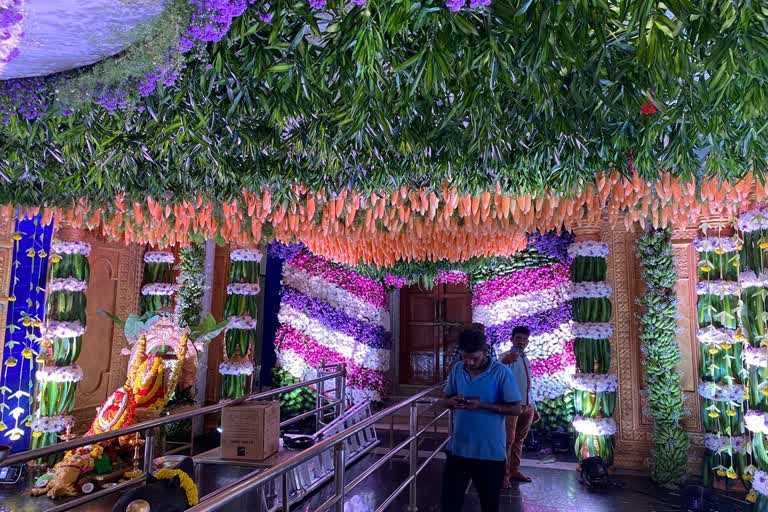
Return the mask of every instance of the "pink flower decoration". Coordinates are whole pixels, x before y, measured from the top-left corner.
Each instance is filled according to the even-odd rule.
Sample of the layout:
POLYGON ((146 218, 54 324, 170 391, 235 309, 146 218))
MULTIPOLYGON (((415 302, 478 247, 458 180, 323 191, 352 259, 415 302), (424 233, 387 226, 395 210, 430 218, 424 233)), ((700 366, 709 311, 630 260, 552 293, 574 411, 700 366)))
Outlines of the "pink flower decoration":
POLYGON ((563 263, 557 263, 550 266, 532 269, 521 270, 507 275, 494 278, 474 286, 472 299, 473 307, 492 304, 511 297, 557 286, 570 281, 570 271, 569 266, 563 263))

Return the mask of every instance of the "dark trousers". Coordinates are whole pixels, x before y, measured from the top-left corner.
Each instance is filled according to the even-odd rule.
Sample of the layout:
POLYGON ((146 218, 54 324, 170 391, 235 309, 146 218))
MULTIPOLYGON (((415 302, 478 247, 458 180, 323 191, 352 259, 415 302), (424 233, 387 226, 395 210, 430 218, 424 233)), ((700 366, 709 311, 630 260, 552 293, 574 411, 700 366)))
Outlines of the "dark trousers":
POLYGON ((499 512, 500 494, 505 473, 506 462, 464 458, 448 454, 443 477, 442 498, 442 512, 459 512, 463 511, 465 493, 470 481, 474 483, 480 498, 481 512, 499 512))

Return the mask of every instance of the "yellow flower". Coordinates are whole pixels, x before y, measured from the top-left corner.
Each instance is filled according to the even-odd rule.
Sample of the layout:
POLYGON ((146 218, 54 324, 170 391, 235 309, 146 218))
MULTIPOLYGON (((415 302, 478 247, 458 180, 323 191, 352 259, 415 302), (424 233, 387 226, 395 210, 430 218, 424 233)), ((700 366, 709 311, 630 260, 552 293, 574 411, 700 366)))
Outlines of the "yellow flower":
POLYGON ((719 413, 715 411, 710 411, 708 414, 709 417, 712 418, 717 418, 719 415, 719 413))
POLYGON ((58 264, 63 259, 57 254, 52 254, 50 258, 51 263, 56 264, 58 264))
POLYGON ((17 232, 14 232, 12 235, 12 239, 16 241, 20 241, 22 238, 22 237, 21 233, 17 232))
POLYGON ((0 432, 2 432, 8 429, 8 427, 4 422, 0 421, 0 432))
POLYGON ((756 491, 753 489, 749 491, 749 492, 745 499, 746 499, 747 502, 754 504, 756 502, 757 494, 756 496, 756 491))
POLYGON ((38 431, 34 431, 32 434, 32 437, 36 439, 42 436, 42 432, 38 431))
POLYGON ((32 358, 34 354, 31 348, 27 347, 25 347, 22 351, 21 356, 27 359, 32 359, 32 358))
POLYGON ((45 251, 41 249, 38 253, 38 255, 40 258, 44 258, 48 255, 45 251))
POLYGON ((716 248, 714 252, 718 255, 722 255, 726 253, 725 252, 722 248, 718 247, 719 248, 716 248))
POLYGON ((768 241, 761 241, 759 244, 760 249, 764 249, 762 250, 768 249, 768 241))
POLYGON ((726 471, 721 469, 716 472, 718 477, 725 477, 726 475, 726 471))
POLYGON ((762 392, 764 396, 768 396, 768 386, 767 388, 763 388, 762 391, 762 392))
POLYGON ((712 347, 709 349, 709 353, 712 355, 714 355, 718 353, 719 351, 717 347, 712 347))
POLYGON ((729 468, 726 472, 727 477, 730 479, 736 479, 738 476, 735 471, 731 468, 729 468))
POLYGON ((724 343, 722 346, 722 347, 724 350, 728 350, 732 348, 732 345, 729 343, 724 343))
POLYGON ((12 356, 7 359, 5 364, 6 364, 7 367, 12 368, 16 366, 17 364, 17 359, 12 356))
POLYGON ((46 360, 45 356, 41 353, 36 357, 36 362, 40 364, 44 364, 46 361, 46 360))
POLYGON ((714 268, 708 265, 703 265, 701 268, 702 272, 707 273, 712 271, 713 269, 714 268))
POLYGON ((747 400, 749 399, 749 395, 748 392, 745 392, 742 396, 743 399, 747 400))
POLYGON ((742 478, 746 481, 751 481, 753 478, 752 474, 748 473, 745 473, 742 478))
POLYGON ((26 251, 26 255, 31 258, 34 258, 36 254, 35 250, 32 248, 31 248, 26 251))
POLYGON ((732 417, 736 415, 738 413, 733 409, 729 409, 727 412, 728 415, 732 417))
POLYGON ((32 426, 32 422, 31 421, 27 421, 26 423, 25 421, 25 426, 29 428, 30 427, 32 426))
POLYGON ((33 322, 33 326, 38 328, 42 326, 42 322, 39 320, 34 320, 33 322))
POLYGON ((31 319, 27 317, 22 320, 22 325, 26 327, 28 327, 32 326, 32 321, 31 319))
POLYGON ((9 296, 7 300, 9 301, 7 302, 14 302, 16 301, 16 297, 14 295, 10 295, 12 296, 9 296))
POLYGON ((739 263, 738 261, 734 261, 732 264, 732 266, 737 268, 739 267, 739 263))

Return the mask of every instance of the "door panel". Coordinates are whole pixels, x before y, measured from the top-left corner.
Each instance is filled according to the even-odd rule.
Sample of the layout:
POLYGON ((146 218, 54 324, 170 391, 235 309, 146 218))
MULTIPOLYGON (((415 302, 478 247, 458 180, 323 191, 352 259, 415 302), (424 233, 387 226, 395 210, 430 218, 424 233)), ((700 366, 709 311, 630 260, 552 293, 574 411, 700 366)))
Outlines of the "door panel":
POLYGON ((417 287, 401 288, 401 308, 400 365, 401 384, 428 385, 437 383, 444 379, 449 371, 453 355, 461 328, 471 322, 471 296, 465 288, 457 285, 437 285, 431 290, 424 290, 417 287))

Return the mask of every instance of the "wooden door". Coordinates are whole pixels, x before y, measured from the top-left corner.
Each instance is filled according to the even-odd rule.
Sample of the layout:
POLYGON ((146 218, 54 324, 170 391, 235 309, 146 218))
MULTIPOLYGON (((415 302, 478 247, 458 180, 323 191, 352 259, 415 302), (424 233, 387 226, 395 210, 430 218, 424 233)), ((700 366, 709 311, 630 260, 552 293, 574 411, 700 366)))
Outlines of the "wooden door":
POLYGON ((400 302, 401 308, 400 365, 401 384, 428 385, 437 383, 444 379, 450 369, 451 361, 461 328, 471 322, 471 296, 464 286, 448 285, 437 285, 431 290, 426 290, 419 287, 402 288, 400 302))

